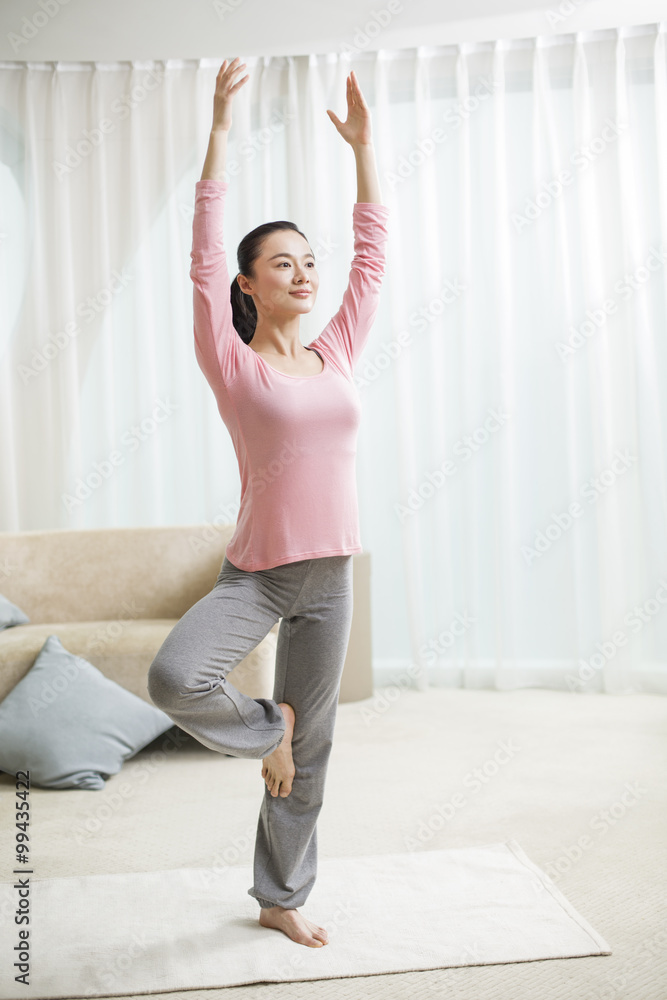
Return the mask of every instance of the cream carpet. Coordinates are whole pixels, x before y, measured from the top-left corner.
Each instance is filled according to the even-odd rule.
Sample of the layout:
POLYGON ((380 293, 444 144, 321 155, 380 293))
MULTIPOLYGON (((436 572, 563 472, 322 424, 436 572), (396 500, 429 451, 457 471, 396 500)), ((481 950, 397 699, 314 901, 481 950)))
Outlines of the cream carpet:
MULTIPOLYGON (((0 963, 0 995, 3 999, 100 997, 110 993, 142 994, 192 988, 361 976, 449 967, 612 954, 609 946, 565 898, 552 881, 529 860, 516 841, 483 847, 326 860, 303 913, 317 915, 329 934, 329 944, 318 950, 296 944, 281 932, 258 926, 255 901, 246 894, 252 870, 240 865, 221 873, 212 869, 180 869, 157 872, 87 876, 32 881, 31 889, 30 984, 16 983, 9 961, 0 963)), ((17 897, 11 882, 0 884, 0 941, 18 944, 11 911, 17 897)))
MULTIPOLYGON (((378 689, 373 699, 339 706, 335 738, 318 832, 321 872, 328 860, 394 854, 418 855, 515 841, 612 948, 612 955, 488 965, 472 965, 401 973, 163 992, 165 1000, 400 1000, 564 1000, 667 1000, 667 780, 667 699, 656 695, 584 695, 532 689, 505 692, 440 688, 423 692, 378 689), (502 755, 501 742, 518 748, 502 755)), ((220 756, 188 738, 176 752, 160 738, 130 761, 99 792, 31 790, 31 866, 39 879, 197 868, 227 872, 251 864, 257 817, 263 792, 261 762, 220 756)), ((12 878, 13 777, 0 774, 1 882, 12 878)), ((303 911, 320 924, 327 919, 311 895, 303 911)), ((1 941, 4 966, 10 942, 1 941)))

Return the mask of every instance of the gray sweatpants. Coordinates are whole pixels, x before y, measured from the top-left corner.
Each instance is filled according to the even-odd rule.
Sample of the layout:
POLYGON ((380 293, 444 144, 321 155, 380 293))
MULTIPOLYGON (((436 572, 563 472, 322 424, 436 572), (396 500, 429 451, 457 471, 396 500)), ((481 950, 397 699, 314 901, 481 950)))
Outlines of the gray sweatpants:
POLYGON ((326 772, 332 744, 340 683, 349 638, 353 607, 352 554, 308 559, 254 572, 240 570, 225 557, 214 588, 187 611, 166 638, 151 665, 147 678, 150 699, 184 730, 210 749, 245 758, 264 758, 279 746, 286 728, 278 702, 290 703, 296 713, 292 747, 295 773, 290 795, 272 797, 266 785, 258 822, 254 856, 253 885, 247 892, 264 908, 276 905, 294 909, 304 904, 313 886, 317 875, 317 819, 322 806, 326 772), (228 673, 257 646, 280 618, 273 699, 247 697, 225 680, 228 673))

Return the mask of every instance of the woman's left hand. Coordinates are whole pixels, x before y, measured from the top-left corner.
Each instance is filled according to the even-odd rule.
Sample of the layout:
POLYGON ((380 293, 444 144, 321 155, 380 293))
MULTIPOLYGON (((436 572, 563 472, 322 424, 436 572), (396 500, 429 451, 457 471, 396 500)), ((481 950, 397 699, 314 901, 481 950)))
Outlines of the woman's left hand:
POLYGON ((361 92, 355 73, 351 71, 347 78, 347 99, 348 113, 346 121, 342 123, 332 110, 327 110, 328 115, 342 137, 352 146, 368 144, 372 143, 370 112, 361 92))

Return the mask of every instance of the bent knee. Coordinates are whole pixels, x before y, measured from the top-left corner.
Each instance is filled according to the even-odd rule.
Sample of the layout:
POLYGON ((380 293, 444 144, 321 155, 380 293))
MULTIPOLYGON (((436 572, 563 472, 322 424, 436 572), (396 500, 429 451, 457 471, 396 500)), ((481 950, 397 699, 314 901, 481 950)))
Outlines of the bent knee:
POLYGON ((177 703, 182 696, 173 661, 159 651, 150 666, 147 677, 147 687, 149 696, 154 704, 159 708, 166 711, 177 703))

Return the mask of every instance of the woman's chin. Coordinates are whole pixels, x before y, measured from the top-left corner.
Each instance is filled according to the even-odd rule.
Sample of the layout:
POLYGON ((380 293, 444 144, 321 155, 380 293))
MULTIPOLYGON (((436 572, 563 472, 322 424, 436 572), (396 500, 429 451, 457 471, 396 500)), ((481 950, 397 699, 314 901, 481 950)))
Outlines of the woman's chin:
POLYGON ((315 303, 314 295, 307 298, 300 299, 295 297, 292 306, 293 310, 298 313, 306 313, 312 310, 315 303))

